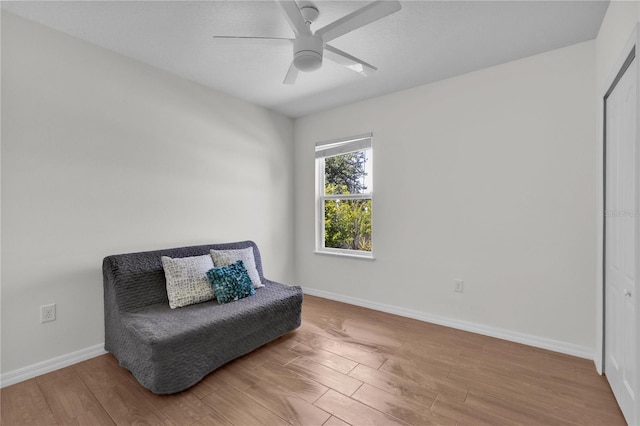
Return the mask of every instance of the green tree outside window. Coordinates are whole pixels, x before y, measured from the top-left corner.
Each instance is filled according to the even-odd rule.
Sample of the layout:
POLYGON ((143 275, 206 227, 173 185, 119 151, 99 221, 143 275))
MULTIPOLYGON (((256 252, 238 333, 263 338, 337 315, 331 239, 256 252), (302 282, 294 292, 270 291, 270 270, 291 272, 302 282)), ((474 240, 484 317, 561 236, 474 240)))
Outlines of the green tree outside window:
MULTIPOLYGON (((372 251, 371 236, 371 221, 372 199, 324 199, 324 215, 325 247, 330 248, 345 249, 363 251, 372 251)), ((367 193, 365 164, 367 159, 365 151, 359 151, 325 158, 325 195, 342 195, 367 193)))

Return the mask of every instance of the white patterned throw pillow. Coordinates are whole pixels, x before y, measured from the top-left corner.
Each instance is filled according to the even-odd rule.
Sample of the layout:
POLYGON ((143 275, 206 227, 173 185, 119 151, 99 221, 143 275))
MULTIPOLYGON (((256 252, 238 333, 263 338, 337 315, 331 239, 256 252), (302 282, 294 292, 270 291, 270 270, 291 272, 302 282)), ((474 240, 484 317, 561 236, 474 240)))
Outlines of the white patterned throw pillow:
POLYGON ((213 268, 213 263, 210 255, 199 256, 180 258, 172 258, 165 256, 161 257, 166 279, 166 287, 170 308, 173 309, 210 300, 214 298, 215 294, 211 284, 208 279, 206 274, 209 269, 213 268))
POLYGON ((210 250, 210 251, 215 267, 224 267, 233 264, 239 260, 242 260, 244 265, 255 289, 263 287, 256 265, 253 247, 248 247, 244 249, 210 250))

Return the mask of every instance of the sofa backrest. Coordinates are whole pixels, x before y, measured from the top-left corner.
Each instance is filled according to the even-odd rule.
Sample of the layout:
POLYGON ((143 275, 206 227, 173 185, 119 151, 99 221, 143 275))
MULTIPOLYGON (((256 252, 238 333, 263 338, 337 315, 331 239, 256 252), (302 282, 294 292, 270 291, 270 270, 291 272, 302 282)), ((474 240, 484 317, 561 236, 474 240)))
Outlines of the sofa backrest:
POLYGON ((103 261, 104 296, 105 302, 117 304, 117 309, 123 311, 131 311, 146 306, 159 303, 168 303, 165 275, 161 260, 162 255, 177 258, 203 255, 208 254, 211 249, 241 249, 249 247, 253 247, 256 265, 261 279, 264 279, 260 255, 257 245, 252 241, 183 247, 143 252, 106 256, 103 261))

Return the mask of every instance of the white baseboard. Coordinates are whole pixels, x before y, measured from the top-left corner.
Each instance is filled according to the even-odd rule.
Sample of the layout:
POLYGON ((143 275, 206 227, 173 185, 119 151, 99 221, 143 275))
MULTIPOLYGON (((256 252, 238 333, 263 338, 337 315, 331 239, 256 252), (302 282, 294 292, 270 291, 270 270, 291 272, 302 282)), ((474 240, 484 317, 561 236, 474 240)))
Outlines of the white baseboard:
POLYGON ((304 293, 311 295, 380 311, 449 327, 519 343, 591 360, 594 359, 594 349, 569 343, 546 338, 488 326, 476 323, 449 318, 430 314, 420 311, 366 300, 315 289, 303 287, 304 293))
POLYGON ((0 388, 12 385, 32 378, 40 375, 60 369, 106 353, 104 349, 104 342, 96 345, 63 355, 9 372, 0 375, 0 388))

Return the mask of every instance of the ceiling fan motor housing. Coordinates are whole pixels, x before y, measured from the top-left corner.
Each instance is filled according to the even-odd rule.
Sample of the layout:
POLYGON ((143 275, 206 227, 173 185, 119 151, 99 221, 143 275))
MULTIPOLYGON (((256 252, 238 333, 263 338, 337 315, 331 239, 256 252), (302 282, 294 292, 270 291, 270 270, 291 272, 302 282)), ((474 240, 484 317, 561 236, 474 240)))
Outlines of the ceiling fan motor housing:
POLYGON ((308 72, 316 70, 320 68, 322 64, 323 50, 323 42, 320 36, 312 35, 299 35, 294 42, 294 58, 293 62, 295 67, 299 70, 304 72, 308 72))

